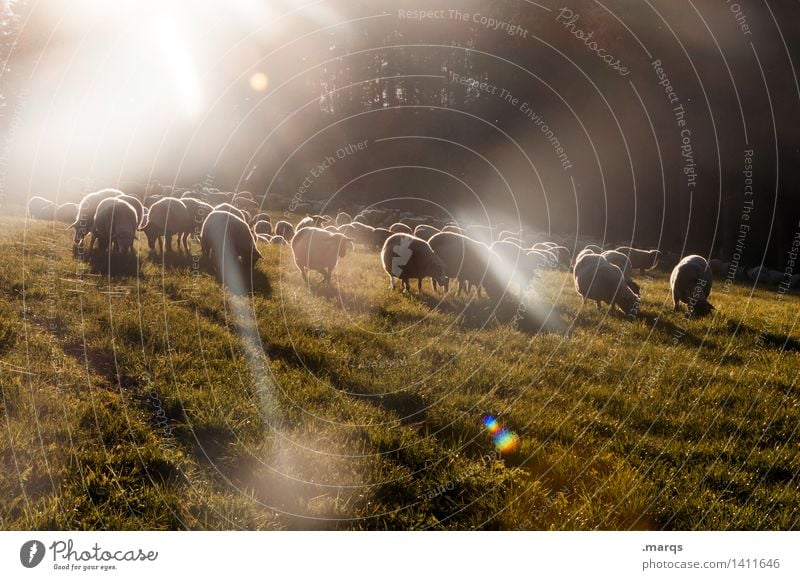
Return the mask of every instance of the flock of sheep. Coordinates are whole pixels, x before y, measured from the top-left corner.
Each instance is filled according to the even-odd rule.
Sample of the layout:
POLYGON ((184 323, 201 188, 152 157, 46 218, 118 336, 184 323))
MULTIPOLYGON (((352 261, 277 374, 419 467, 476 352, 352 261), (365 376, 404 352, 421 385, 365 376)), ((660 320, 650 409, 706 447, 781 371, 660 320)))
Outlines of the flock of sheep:
MULTIPOLYGON (((116 189, 104 189, 87 195, 78 203, 57 204, 37 196, 29 199, 28 214, 31 218, 64 221, 74 230, 75 251, 84 251, 85 237, 90 236, 89 253, 96 247, 112 257, 132 253, 137 231, 145 232, 150 250, 172 251, 172 236, 177 236, 178 250, 190 251, 189 239, 199 239, 204 257, 220 268, 227 264, 252 271, 260 256, 257 243, 290 244, 295 262, 306 282, 309 270, 319 272, 328 285, 338 261, 357 245, 380 251, 381 262, 393 289, 398 278, 405 292, 411 292, 410 280, 416 280, 420 292, 424 278, 431 278, 434 291, 449 292, 451 281, 458 281, 458 292, 484 291, 495 302, 510 292, 523 294, 540 270, 560 267, 571 268, 576 291, 584 298, 611 305, 634 317, 640 309, 640 287, 633 279, 633 272, 656 268, 663 254, 657 250, 643 250, 625 246, 610 250, 589 244, 573 258, 568 248, 551 241, 525 243, 523 233, 475 225, 461 227, 453 223, 421 223, 421 219, 409 219, 391 224, 376 223, 375 210, 365 210, 353 217, 342 211, 335 217, 320 215, 307 216, 294 225, 283 219, 274 224, 249 193, 186 192, 179 197, 145 196, 142 200, 116 189)), ((673 268, 670 280, 674 308, 684 301, 693 315, 705 315, 714 308, 708 301, 714 274, 723 272, 729 265, 692 254, 679 261, 673 268)), ((758 282, 773 275, 762 268, 755 273, 758 282)))

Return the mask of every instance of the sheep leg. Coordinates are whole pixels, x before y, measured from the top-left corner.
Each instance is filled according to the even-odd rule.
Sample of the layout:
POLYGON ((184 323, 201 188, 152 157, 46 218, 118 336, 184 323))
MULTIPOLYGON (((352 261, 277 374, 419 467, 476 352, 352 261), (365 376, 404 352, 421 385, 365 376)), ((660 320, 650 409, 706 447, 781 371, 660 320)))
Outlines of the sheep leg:
POLYGON ((600 310, 602 307, 602 303, 600 299, 596 300, 597 309, 600 310))
POLYGON ((167 252, 172 252, 172 237, 171 235, 167 235, 165 234, 164 238, 165 240, 167 252))
POLYGON ((422 278, 418 278, 418 293, 422 294, 422 278))
POLYGON ((307 268, 301 268, 301 274, 303 279, 306 284, 308 284, 307 268))
POLYGON ((394 290, 395 286, 394 275, 393 277, 390 273, 390 290, 394 290))

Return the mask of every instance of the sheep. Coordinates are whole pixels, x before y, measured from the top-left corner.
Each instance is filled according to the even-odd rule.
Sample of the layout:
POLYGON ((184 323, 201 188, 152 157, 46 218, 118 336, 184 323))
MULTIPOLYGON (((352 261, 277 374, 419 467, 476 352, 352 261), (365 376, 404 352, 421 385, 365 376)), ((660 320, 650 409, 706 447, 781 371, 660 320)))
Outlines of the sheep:
POLYGON ((229 203, 225 202, 215 205, 214 206, 214 211, 226 211, 231 214, 235 215, 244 221, 248 221, 243 210, 236 207, 229 203))
POLYGON ((727 274, 731 264, 720 259, 711 259, 708 263, 714 276, 723 276, 727 274))
POLYGON ((411 227, 401 222, 397 222, 393 224, 388 228, 392 233, 403 233, 413 235, 413 231, 411 227))
POLYGON ((92 229, 92 224, 96 210, 102 200, 124 194, 121 190, 107 188, 86 195, 81 201, 78 208, 78 212, 75 220, 69 227, 75 229, 74 240, 75 245, 81 246, 85 237, 92 229))
POLYGON ((273 228, 271 223, 267 221, 258 221, 253 224, 252 228, 254 232, 259 235, 266 235, 271 236, 273 233, 273 228))
POLYGON ((313 215, 311 216, 307 216, 302 219, 296 224, 295 228, 295 232, 306 227, 311 227, 322 228, 322 226, 325 222, 324 216, 318 215, 313 215))
POLYGON ((335 221, 336 226, 341 226, 353 222, 352 217, 347 212, 340 211, 337 215, 335 221))
POLYGON ((709 313, 714 308, 707 300, 712 288, 713 280, 712 273, 708 263, 703 257, 696 255, 691 255, 683 258, 672 271, 670 278, 670 284, 675 312, 679 310, 679 302, 683 301, 687 304, 690 314, 701 316, 709 313))
POLYGON ((70 224, 76 220, 78 215, 78 204, 71 202, 67 202, 57 207, 55 214, 55 220, 70 224))
POLYGON ((374 248, 378 249, 382 248, 385 242, 393 233, 389 229, 381 227, 376 227, 373 231, 371 240, 372 240, 371 244, 374 248))
POLYGON ((245 211, 256 213, 259 211, 260 207, 256 202, 249 198, 240 194, 235 196, 231 204, 238 209, 245 211))
POLYGON ((477 241, 483 243, 488 246, 495 240, 494 233, 496 227, 477 225, 470 225, 465 228, 466 235, 477 241))
POLYGON ((142 222, 144 210, 143 206, 140 200, 134 196, 123 193, 115 197, 126 202, 135 210, 137 217, 137 226, 141 224, 142 222))
POLYGON ((623 253, 630 259, 632 267, 640 269, 640 274, 644 274, 645 270, 650 270, 656 268, 662 256, 662 252, 658 250, 643 250, 634 248, 627 246, 616 247, 616 251, 623 253))
POLYGON ((609 250, 603 252, 601 255, 610 263, 616 265, 622 271, 627 286, 637 294, 640 294, 640 288, 636 282, 632 280, 631 276, 632 266, 628 257, 624 254, 615 250, 609 250))
POLYGON ((161 195, 154 194, 145 196, 143 201, 143 205, 145 208, 149 208, 159 200, 164 197, 161 195))
POLYGON ((27 212, 29 218, 36 219, 51 220, 55 219, 58 208, 57 204, 40 196, 32 196, 27 205, 27 212))
POLYGON ((458 233, 443 231, 431 237, 428 242, 433 250, 445 263, 447 278, 459 280, 458 293, 469 289, 469 284, 476 286, 479 298, 483 287, 491 298, 496 299, 501 298, 504 288, 491 270, 493 253, 486 245, 458 233))
POLYGON ((214 260, 219 271, 232 260, 241 259, 242 264, 252 271, 256 263, 262 256, 257 248, 255 238, 247 223, 238 216, 232 213, 214 209, 205 219, 200 233, 202 254, 206 260, 214 260))
POLYGON ((180 237, 182 237, 186 250, 189 251, 188 242, 183 234, 193 231, 193 220, 184 202, 177 198, 167 197, 159 200, 150 207, 145 222, 139 229, 145 232, 150 250, 154 250, 157 241, 163 252, 164 243, 161 236, 165 238, 167 251, 172 252, 171 242, 172 235, 179 234, 179 249, 181 242, 180 237))
POLYGON ((381 260, 384 269, 390 277, 390 288, 394 289, 396 276, 401 280, 403 292, 410 292, 409 278, 416 278, 418 282, 418 292, 422 292, 422 282, 425 277, 431 277, 439 284, 447 288, 446 268, 444 263, 433 251, 430 245, 425 240, 406 233, 395 233, 386 240, 381 251, 381 260))
POLYGON ((528 253, 525 249, 514 243, 507 240, 501 240, 492 244, 490 248, 494 253, 497 258, 497 268, 502 268, 502 271, 498 273, 506 278, 511 282, 517 283, 522 293, 533 279, 538 269, 542 267, 542 262, 537 254, 528 253))
POLYGON ((793 275, 792 275, 789 281, 789 288, 794 289, 800 288, 800 274, 795 274, 793 275))
POLYGON ((296 232, 290 243, 296 265, 300 271, 304 281, 308 284, 308 269, 322 273, 325 284, 330 285, 332 272, 340 257, 345 257, 349 245, 353 242, 342 233, 331 233, 316 227, 304 227, 296 232))
POLYGON ((593 253, 586 253, 576 261, 573 274, 576 291, 582 296, 584 302, 588 299, 595 300, 599 310, 604 302, 617 307, 630 316, 635 316, 639 313, 640 303, 639 296, 626 285, 623 273, 620 268, 606 260, 601 254, 593 253))
POLYGON ((338 232, 343 234, 353 240, 355 243, 367 246, 372 246, 374 237, 375 228, 365 224, 356 222, 343 225, 338 228, 338 232))
POLYGON ((455 233, 467 236, 467 232, 460 227, 454 224, 447 224, 442 228, 442 232, 448 232, 455 233))
POLYGON ((769 271, 766 267, 762 266, 758 266, 751 268, 746 271, 747 278, 751 281, 757 283, 768 283, 771 281, 771 277, 769 271))
POLYGON ((260 221, 265 221, 271 223, 272 221, 270 214, 263 213, 258 213, 254 215, 250 221, 251 228, 256 223, 260 221))
POLYGON ((420 224, 415 227, 413 234, 414 236, 427 241, 434 235, 440 232, 440 230, 432 226, 425 224, 420 224))
POLYGON ((92 238, 90 246, 90 252, 97 240, 99 249, 124 254, 131 253, 139 221, 136 209, 125 200, 119 197, 103 199, 96 210, 92 223, 92 238))
POLYGON ((286 240, 290 242, 295 234, 295 230, 293 225, 285 220, 282 220, 275 224, 274 231, 276 235, 282 236, 286 240))
POLYGON ((181 201, 185 206, 188 212, 191 224, 190 231, 182 234, 184 238, 189 235, 193 235, 196 239, 199 238, 202 226, 206 218, 214 209, 212 205, 202 201, 193 197, 182 197, 181 201))
POLYGON ((284 237, 280 235, 273 235, 270 240, 270 244, 277 245, 288 245, 288 243, 284 237))

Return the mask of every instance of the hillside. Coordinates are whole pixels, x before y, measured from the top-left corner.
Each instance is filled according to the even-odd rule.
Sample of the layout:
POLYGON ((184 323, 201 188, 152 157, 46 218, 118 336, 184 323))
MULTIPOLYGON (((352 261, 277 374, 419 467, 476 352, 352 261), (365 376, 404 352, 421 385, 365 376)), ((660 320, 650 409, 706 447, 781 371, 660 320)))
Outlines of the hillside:
POLYGON ((508 302, 495 310, 489 300, 436 295, 427 281, 421 297, 390 290, 375 253, 359 251, 342 259, 330 288, 304 285, 287 248, 264 245, 249 295, 229 292, 191 256, 150 256, 140 239, 140 263, 125 264, 108 277, 105 264, 80 261, 72 254, 70 233, 59 224, 4 217, 0 222, 0 381, 2 392, 0 523, 4 529, 746 529, 790 529, 800 527, 800 452, 797 429, 800 422, 798 295, 745 286, 716 284, 709 300, 717 307, 713 317, 695 320, 672 310, 667 273, 654 272, 642 279, 642 316, 634 321, 580 302, 567 271, 548 271, 537 281, 525 311, 508 302), (499 457, 482 422, 490 414, 519 436, 519 450, 499 457))

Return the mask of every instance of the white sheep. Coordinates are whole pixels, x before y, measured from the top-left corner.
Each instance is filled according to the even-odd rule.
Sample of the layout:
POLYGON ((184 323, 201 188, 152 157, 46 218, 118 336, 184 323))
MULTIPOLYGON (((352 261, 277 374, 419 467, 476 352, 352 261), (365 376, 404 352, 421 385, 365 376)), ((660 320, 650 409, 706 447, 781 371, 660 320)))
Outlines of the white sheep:
POLYGON ((127 254, 132 252, 139 219, 134 207, 119 197, 103 199, 98 206, 93 218, 92 231, 92 238, 90 246, 90 252, 97 240, 99 250, 108 250, 113 253, 127 254))
POLYGON ((493 243, 490 248, 496 256, 495 267, 502 270, 497 274, 509 279, 509 283, 517 284, 521 293, 525 291, 539 269, 543 267, 544 262, 541 254, 525 250, 517 244, 506 239, 493 243))
POLYGON ((78 212, 75 220, 69 227, 75 229, 74 243, 81 246, 85 237, 92 229, 92 224, 96 210, 101 201, 108 198, 112 198, 124 194, 119 189, 107 188, 86 195, 81 201, 78 208, 78 212))
POLYGON ((353 218, 347 212, 340 211, 337 215, 335 221, 336 226, 341 226, 352 222, 353 218))
POLYGON ((252 271, 256 262, 262 257, 257 248, 254 235, 246 222, 232 213, 215 209, 206 217, 201 230, 201 245, 203 257, 207 260, 214 260, 217 266, 218 271, 224 270, 226 266, 236 260, 241 259, 242 264, 252 271))
POLYGON ((631 278, 632 268, 631 262, 628 257, 624 254, 615 250, 608 250, 601 254, 608 262, 615 265, 621 269, 627 285, 637 294, 640 294, 640 286, 631 278))
POLYGON ((302 275, 304 281, 308 283, 308 270, 313 270, 321 273, 326 284, 330 284, 332 272, 336 266, 339 258, 345 256, 349 246, 354 242, 341 233, 332 233, 320 228, 312 227, 305 227, 296 232, 290 243, 293 253, 295 263, 302 275))
POLYGON ((306 216, 298 222, 294 228, 295 232, 307 227, 312 227, 321 228, 325 222, 325 216, 317 215, 310 216, 306 216))
POLYGON ((420 224, 415 227, 413 235, 419 238, 427 241, 434 235, 440 232, 439 228, 425 224, 420 224))
POLYGON ((609 262, 600 254, 592 253, 585 253, 576 262, 573 274, 576 291, 583 297, 584 302, 588 299, 595 300, 599 310, 603 302, 617 307, 630 316, 637 316, 640 306, 640 299, 626 284, 622 270, 609 262))
POLYGON ((390 278, 390 288, 393 289, 395 285, 395 277, 401 280, 404 292, 410 292, 409 279, 415 278, 418 282, 418 291, 422 292, 422 282, 425 277, 431 277, 438 284, 446 288, 448 287, 445 271, 445 264, 433 251, 430 245, 425 240, 406 233, 396 233, 387 238, 381 251, 381 261, 384 269, 390 278))
POLYGON ((624 254, 630 259, 632 267, 640 270, 640 274, 644 274, 645 270, 651 270, 657 267, 663 253, 658 250, 643 250, 634 248, 627 246, 620 246, 615 250, 624 254))
POLYGON ((402 233, 406 234, 413 235, 413 231, 411 227, 401 222, 397 222, 392 224, 388 229, 393 233, 402 233))
POLYGON ((674 310, 679 311, 679 301, 687 304, 691 315, 705 315, 715 308, 707 300, 712 288, 713 278, 711 270, 707 261, 699 255, 691 255, 683 258, 673 269, 670 278, 674 310))
POLYGON ((34 219, 51 220, 55 219, 58 208, 57 204, 40 196, 32 196, 28 202, 27 207, 27 211, 28 217, 34 219))
POLYGON ((159 200, 150 207, 144 223, 139 229, 147 235, 149 249, 154 250, 157 241, 163 251, 164 242, 162 236, 166 242, 166 250, 172 252, 171 240, 173 235, 179 235, 178 247, 181 247, 181 237, 184 241, 185 249, 189 251, 188 242, 183 234, 193 232, 193 221, 184 202, 177 198, 167 197, 159 200))
POLYGON ((429 243, 434 252, 442 259, 446 267, 446 274, 449 279, 457 279, 459 283, 458 288, 458 294, 465 290, 469 291, 469 285, 476 286, 480 297, 482 288, 486 290, 490 298, 498 300, 502 297, 507 287, 508 280, 498 276, 498 272, 492 270, 494 254, 487 245, 460 234, 448 231, 443 231, 430 238, 429 243))
POLYGON ((287 221, 281 220, 276 223, 274 229, 275 234, 282 237, 287 241, 291 241, 291 240, 295 234, 295 230, 293 225, 287 221))
POLYGON ((71 202, 67 202, 58 206, 55 215, 55 219, 60 222, 71 224, 75 221, 78 215, 78 204, 71 202))

